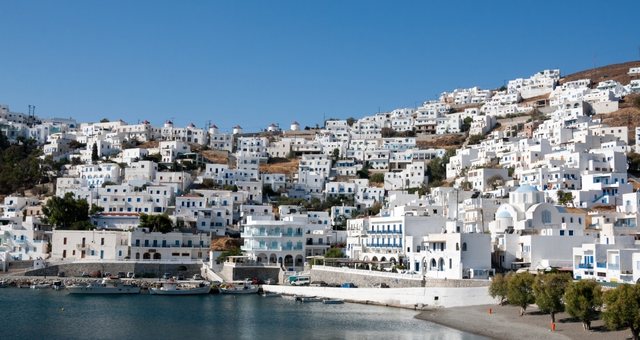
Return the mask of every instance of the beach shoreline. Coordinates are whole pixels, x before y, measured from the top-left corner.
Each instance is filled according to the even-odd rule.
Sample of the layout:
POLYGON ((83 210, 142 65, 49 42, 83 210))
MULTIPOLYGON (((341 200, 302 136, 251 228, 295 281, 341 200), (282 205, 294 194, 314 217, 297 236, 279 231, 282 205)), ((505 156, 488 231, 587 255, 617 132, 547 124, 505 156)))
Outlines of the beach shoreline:
POLYGON ((605 328, 601 320, 597 320, 592 323, 592 330, 588 331, 584 330, 581 322, 575 320, 565 313, 557 313, 556 318, 556 330, 551 332, 551 320, 549 315, 540 313, 536 306, 530 306, 524 316, 519 316, 519 307, 514 306, 483 305, 477 306, 442 308, 435 308, 423 311, 416 315, 415 318, 434 323, 464 332, 495 339, 515 339, 519 338, 552 340, 557 339, 570 339, 593 340, 606 338, 611 339, 626 339, 631 335, 629 330, 610 331, 605 328))

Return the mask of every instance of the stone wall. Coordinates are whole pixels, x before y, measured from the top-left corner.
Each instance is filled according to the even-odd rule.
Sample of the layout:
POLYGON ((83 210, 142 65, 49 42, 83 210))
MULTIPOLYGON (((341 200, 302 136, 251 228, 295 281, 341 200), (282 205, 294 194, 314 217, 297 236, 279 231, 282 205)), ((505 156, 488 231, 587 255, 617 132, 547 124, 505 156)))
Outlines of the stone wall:
POLYGON ((83 272, 88 274, 99 271, 103 274, 108 272, 114 275, 120 272, 134 272, 137 277, 160 277, 165 273, 169 273, 174 276, 180 274, 189 277, 200 273, 201 265, 196 263, 187 264, 173 263, 153 263, 131 262, 117 262, 113 263, 101 262, 92 263, 88 262, 80 263, 69 263, 50 266, 46 268, 25 272, 25 276, 39 276, 48 275, 52 276, 57 275, 62 272, 68 277, 80 276, 83 272))
POLYGON ((310 272, 311 281, 323 281, 329 284, 341 284, 345 282, 350 282, 359 287, 373 287, 381 283, 385 283, 392 288, 427 287, 482 287, 490 285, 488 280, 468 280, 434 279, 424 279, 418 276, 383 272, 332 267, 320 266, 313 266, 310 272))

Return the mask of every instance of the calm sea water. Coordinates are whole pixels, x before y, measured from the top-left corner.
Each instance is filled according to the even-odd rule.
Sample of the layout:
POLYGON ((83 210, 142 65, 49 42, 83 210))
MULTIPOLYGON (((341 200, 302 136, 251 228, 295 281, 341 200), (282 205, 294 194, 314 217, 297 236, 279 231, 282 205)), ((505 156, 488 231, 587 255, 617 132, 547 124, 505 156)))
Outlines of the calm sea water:
POLYGON ((280 298, 265 298, 257 295, 247 296, 213 295, 176 297, 143 295, 123 296, 79 296, 51 290, 39 290, 8 288, 0 290, 0 339, 180 339, 184 338, 203 339, 441 339, 478 339, 479 337, 413 318, 415 312, 406 310, 354 304, 326 305, 319 303, 302 304, 280 298))

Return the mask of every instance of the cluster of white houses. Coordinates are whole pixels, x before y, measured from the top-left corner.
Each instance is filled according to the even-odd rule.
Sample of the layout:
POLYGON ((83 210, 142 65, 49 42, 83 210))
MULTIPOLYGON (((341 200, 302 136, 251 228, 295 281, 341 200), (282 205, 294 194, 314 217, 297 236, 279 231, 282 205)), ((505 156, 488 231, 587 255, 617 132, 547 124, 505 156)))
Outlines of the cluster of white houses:
MULTIPOLYGON (((134 125, 121 121, 77 124, 73 119, 44 119, 11 111, 0 105, 0 131, 12 141, 31 137, 43 146, 44 157, 70 161, 55 184, 57 197, 69 193, 103 209, 91 217, 95 231, 56 230, 41 222, 44 200, 16 195, 6 197, 0 208, 0 269, 12 261, 46 258, 50 261, 196 261, 207 257, 212 239, 236 231, 243 239, 241 250, 256 263, 301 269, 309 256, 324 255, 331 245, 343 244, 346 257, 384 269, 400 264, 422 276, 433 278, 486 278, 496 270, 561 268, 573 271, 575 278, 628 282, 640 279, 640 246, 636 245, 640 197, 627 177, 627 153, 632 150, 627 127, 606 126, 592 114, 614 112, 625 95, 640 91, 638 68, 630 68, 631 83, 625 85, 611 80, 593 84, 590 79, 562 82, 559 70, 545 70, 527 78, 513 79, 501 90, 456 89, 415 108, 404 108, 352 120, 327 120, 322 129, 302 129, 295 121, 287 132, 272 124, 261 133, 244 133, 239 125, 230 132, 221 132, 216 125, 177 127, 169 121, 159 128, 146 121, 134 125), (445 157, 445 149, 417 147, 422 135, 462 133, 467 130, 470 135, 487 135, 480 143, 456 149, 446 165, 446 178, 454 186, 433 188, 425 196, 410 192, 428 185, 427 166, 432 159, 445 157), (139 228, 141 214, 166 214, 186 232, 157 233, 139 228), (297 206, 271 204, 278 194, 293 198, 341 201, 327 211, 309 211, 297 206), (293 174, 261 172, 262 164, 284 158, 298 158, 298 168, 293 174), (531 113, 545 118, 494 130, 499 118, 531 113), (191 150, 204 147, 231 156, 228 162, 210 163, 191 150), (362 172, 384 173, 382 183, 371 183, 362 172), (381 212, 368 216, 367 212, 377 207, 381 212)), ((640 140, 640 127, 635 130, 635 140, 640 140)))

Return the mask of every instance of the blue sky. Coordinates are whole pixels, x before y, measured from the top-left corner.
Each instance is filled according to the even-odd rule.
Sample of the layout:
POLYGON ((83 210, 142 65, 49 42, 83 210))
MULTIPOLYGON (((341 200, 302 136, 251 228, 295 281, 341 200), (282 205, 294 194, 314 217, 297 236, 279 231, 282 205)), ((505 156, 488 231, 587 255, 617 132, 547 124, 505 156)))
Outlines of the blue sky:
POLYGON ((528 76, 544 68, 560 68, 564 74, 597 66, 640 59, 640 27, 637 23, 640 1, 603 2, 597 1, 195 1, 0 1, 0 103, 9 105, 13 111, 24 112, 29 104, 35 105, 40 116, 73 117, 81 121, 96 121, 101 118, 122 119, 131 123, 147 119, 158 125, 170 117, 181 126, 191 122, 201 127, 209 120, 225 131, 238 123, 248 130, 258 130, 275 121, 285 128, 294 120, 311 127, 325 118, 357 117, 401 107, 412 107, 445 91, 458 87, 497 88, 509 79, 528 76))

